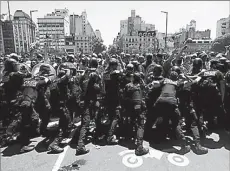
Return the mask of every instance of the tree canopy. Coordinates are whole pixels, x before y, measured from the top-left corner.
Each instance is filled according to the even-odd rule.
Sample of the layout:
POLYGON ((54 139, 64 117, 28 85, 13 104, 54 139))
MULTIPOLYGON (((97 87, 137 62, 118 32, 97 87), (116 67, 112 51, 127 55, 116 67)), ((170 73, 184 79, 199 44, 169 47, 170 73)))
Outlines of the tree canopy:
POLYGON ((221 53, 226 51, 225 46, 229 46, 230 44, 230 34, 228 34, 230 33, 226 34, 215 39, 212 44, 211 46, 211 50, 215 52, 221 53))
POLYGON ((100 53, 104 51, 105 49, 106 51, 106 46, 104 45, 102 40, 97 39, 99 38, 94 38, 96 39, 93 39, 92 48, 93 46, 93 53, 99 54, 100 53))

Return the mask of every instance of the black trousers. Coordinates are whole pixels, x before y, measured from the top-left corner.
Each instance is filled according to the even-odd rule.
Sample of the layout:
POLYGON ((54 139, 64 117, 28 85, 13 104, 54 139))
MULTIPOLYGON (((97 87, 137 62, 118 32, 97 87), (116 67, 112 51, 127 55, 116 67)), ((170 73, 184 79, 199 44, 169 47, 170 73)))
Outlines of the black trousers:
POLYGON ((163 119, 163 124, 160 125, 163 126, 159 129, 163 129, 168 128, 170 119, 172 123, 172 128, 174 132, 175 130, 176 136, 179 140, 183 140, 183 143, 185 143, 185 137, 182 130, 181 125, 181 117, 180 112, 177 105, 177 99, 176 99, 172 97, 161 97, 163 98, 159 98, 155 104, 155 108, 158 117, 162 117, 163 119))
POLYGON ((143 110, 143 105, 141 100, 136 100, 138 101, 131 101, 127 104, 126 109, 126 116, 130 118, 131 118, 131 122, 126 130, 128 137, 133 131, 133 129, 134 123, 137 128, 136 133, 137 143, 137 147, 142 147, 143 145, 144 130, 145 124, 145 112, 143 110))
POLYGON ((193 102, 191 101, 190 101, 186 103, 185 103, 182 101, 180 101, 179 108, 181 113, 184 118, 185 116, 186 128, 191 130, 195 142, 199 142, 200 141, 199 124, 199 119, 193 106, 193 102))

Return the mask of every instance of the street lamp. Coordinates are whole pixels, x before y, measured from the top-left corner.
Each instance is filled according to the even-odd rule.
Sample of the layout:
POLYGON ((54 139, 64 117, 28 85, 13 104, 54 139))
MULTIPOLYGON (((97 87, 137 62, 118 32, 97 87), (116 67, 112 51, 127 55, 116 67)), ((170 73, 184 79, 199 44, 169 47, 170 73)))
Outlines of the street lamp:
POLYGON ((167 47, 167 34, 168 20, 168 12, 164 11, 161 11, 161 12, 166 14, 166 29, 165 42, 165 50, 167 47))
POLYGON ((30 10, 30 14, 31 22, 31 29, 32 37, 32 41, 30 42, 33 42, 33 35, 32 24, 33 26, 32 13, 34 12, 38 12, 38 10, 30 10))

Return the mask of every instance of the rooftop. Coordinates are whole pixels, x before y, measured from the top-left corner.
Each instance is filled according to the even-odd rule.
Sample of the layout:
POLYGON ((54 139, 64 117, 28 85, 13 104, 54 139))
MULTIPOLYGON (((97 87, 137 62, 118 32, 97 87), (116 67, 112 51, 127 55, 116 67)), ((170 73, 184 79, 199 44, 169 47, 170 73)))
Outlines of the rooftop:
POLYGON ((17 18, 24 18, 31 19, 30 16, 21 10, 17 10, 14 14, 14 19, 17 18))

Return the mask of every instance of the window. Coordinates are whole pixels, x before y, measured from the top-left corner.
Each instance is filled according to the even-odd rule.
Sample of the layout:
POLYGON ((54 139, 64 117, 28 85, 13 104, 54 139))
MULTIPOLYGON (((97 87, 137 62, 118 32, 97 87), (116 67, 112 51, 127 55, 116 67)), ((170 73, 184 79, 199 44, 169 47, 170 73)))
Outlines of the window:
POLYGON ((150 41, 150 39, 147 40, 150 41))
POLYGON ((130 45, 126 44, 126 48, 127 47, 130 45))
POLYGON ((202 41, 198 41, 198 43, 204 43, 202 41))

